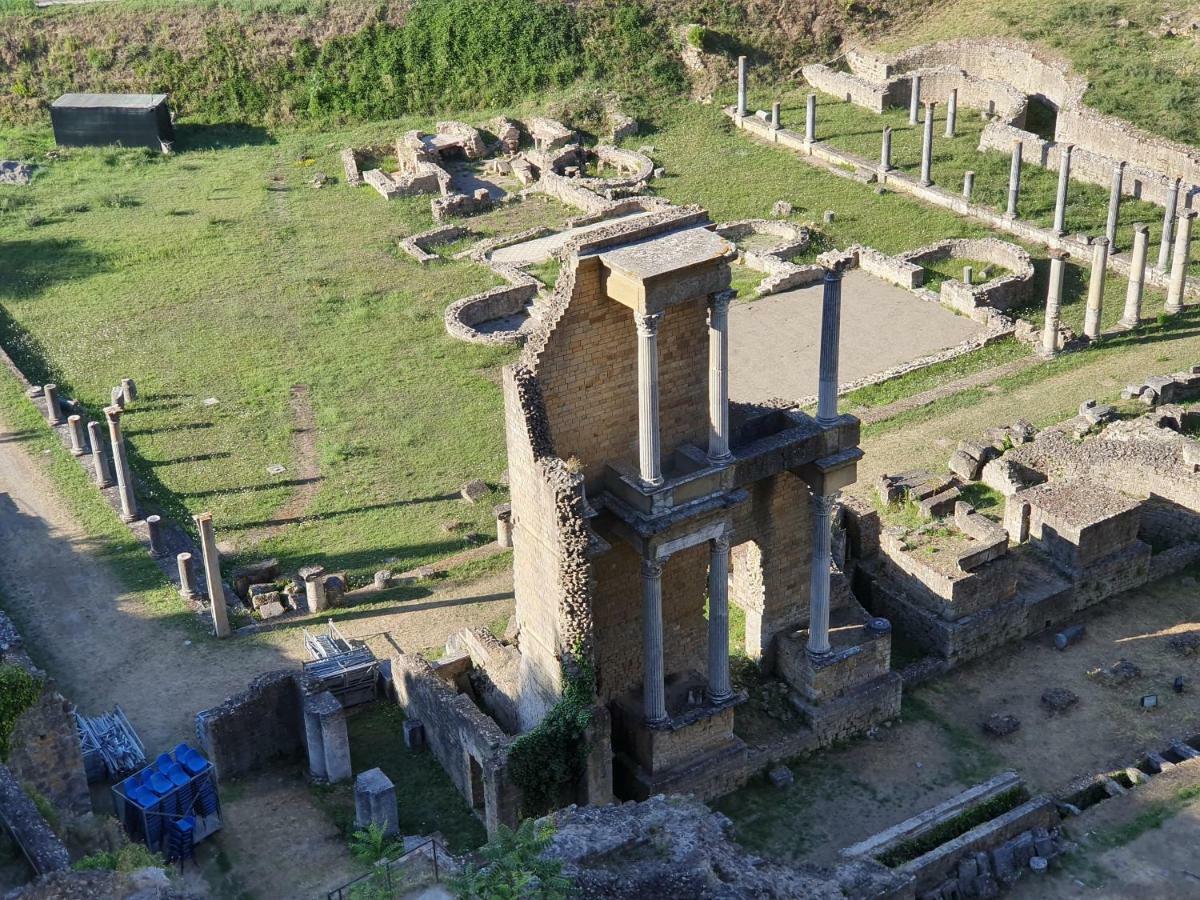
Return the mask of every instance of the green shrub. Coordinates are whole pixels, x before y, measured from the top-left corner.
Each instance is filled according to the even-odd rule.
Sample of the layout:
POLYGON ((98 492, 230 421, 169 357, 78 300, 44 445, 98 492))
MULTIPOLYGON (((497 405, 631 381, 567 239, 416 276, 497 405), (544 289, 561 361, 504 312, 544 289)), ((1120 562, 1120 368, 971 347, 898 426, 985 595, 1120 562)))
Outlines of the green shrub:
POLYGON ((145 845, 129 841, 115 851, 103 851, 94 853, 77 860, 73 865, 74 870, 104 870, 122 872, 130 872, 149 867, 165 867, 165 861, 161 854, 154 853, 145 845))
POLYGON ((9 742, 17 720, 23 712, 35 703, 43 689, 41 681, 22 668, 11 664, 0 664, 0 761, 7 759, 10 747, 9 742))
POLYGON ((708 31, 704 26, 698 25, 694 25, 687 31, 687 41, 689 45, 699 50, 703 50, 707 48, 708 31))
POLYGON ((895 846, 878 857, 878 861, 890 868, 901 866, 958 837, 975 827, 991 820, 1015 808, 1025 800, 1027 795, 1022 787, 1018 786, 1002 793, 985 802, 970 808, 923 834, 895 846))
POLYGON ((516 831, 500 825, 495 837, 479 852, 485 861, 482 866, 470 866, 452 881, 456 897, 466 900, 563 900, 568 897, 572 882, 561 874, 562 861, 543 858, 541 854, 548 847, 553 834, 553 826, 548 823, 539 824, 526 818, 516 831))
POLYGON ((351 852, 358 859, 364 862, 373 863, 391 856, 397 856, 402 852, 402 847, 387 837, 382 826, 376 823, 370 823, 367 828, 355 831, 350 841, 351 852))

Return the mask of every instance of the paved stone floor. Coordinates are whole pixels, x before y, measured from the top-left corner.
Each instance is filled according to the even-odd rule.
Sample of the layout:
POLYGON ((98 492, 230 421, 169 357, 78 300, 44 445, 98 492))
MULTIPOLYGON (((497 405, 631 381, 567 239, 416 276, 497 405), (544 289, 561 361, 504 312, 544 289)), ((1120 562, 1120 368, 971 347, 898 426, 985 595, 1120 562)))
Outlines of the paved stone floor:
MULTIPOLYGON (((791 400, 816 394, 819 356, 822 286, 816 285, 734 305, 730 315, 730 398, 742 401, 760 401, 777 397, 791 400)), ((883 371, 894 366, 953 346, 983 331, 982 325, 855 269, 844 277, 841 315, 840 376, 844 383, 883 371)))
POLYGON ((634 213, 628 216, 622 216, 553 233, 544 237, 497 249, 491 255, 493 261, 510 265, 523 265, 540 263, 548 260, 553 252, 574 238, 609 226, 617 221, 647 215, 647 213, 634 213))

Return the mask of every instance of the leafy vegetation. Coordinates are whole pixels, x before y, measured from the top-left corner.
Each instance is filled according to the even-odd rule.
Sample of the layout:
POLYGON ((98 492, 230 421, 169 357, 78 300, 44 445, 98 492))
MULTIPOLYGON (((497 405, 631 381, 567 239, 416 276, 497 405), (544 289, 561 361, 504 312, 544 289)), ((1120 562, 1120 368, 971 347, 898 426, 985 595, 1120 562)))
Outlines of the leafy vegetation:
POLYGON ((572 881, 561 874, 562 861, 541 856, 549 845, 554 831, 551 823, 525 819, 515 831, 502 825, 495 836, 480 852, 484 862, 480 866, 469 865, 452 883, 456 897, 466 900, 565 900, 570 894, 572 881))
POLYGON ((73 864, 72 868, 78 871, 91 870, 106 870, 126 873, 149 867, 165 867, 166 864, 161 854, 155 853, 143 844, 127 840, 119 849, 111 851, 101 851, 82 857, 73 864))
POLYGON ((402 846, 388 837, 382 826, 372 822, 366 828, 355 831, 352 835, 350 841, 351 852, 358 860, 368 863, 374 863, 380 860, 397 855, 403 850, 402 846))
POLYGON ((18 719, 23 712, 35 703, 40 695, 42 687, 41 681, 19 666, 11 664, 0 664, 0 761, 6 760, 10 749, 9 742, 18 719))
POLYGON ((585 732, 591 723, 595 689, 594 673, 589 664, 581 661, 577 653, 574 660, 564 663, 562 696, 535 728, 519 736, 510 746, 507 769, 514 782, 522 791, 522 813, 527 816, 543 814, 553 808, 584 770, 588 748, 585 732))

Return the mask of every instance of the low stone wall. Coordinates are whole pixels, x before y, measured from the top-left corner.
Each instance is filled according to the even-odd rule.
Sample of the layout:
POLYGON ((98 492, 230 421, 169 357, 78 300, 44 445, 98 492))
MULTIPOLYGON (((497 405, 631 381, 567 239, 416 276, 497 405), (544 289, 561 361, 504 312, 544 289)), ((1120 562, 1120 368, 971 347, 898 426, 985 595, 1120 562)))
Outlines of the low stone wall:
POLYGON ((452 337, 472 343, 495 345, 519 345, 524 339, 528 318, 519 328, 490 331, 482 331, 477 327, 481 324, 521 313, 538 295, 538 283, 531 278, 532 283, 523 285, 505 285, 459 300, 447 307, 444 316, 446 330, 452 337))
POLYGON ((66 847, 50 827, 31 798, 26 794, 17 778, 6 765, 0 764, 0 821, 10 832, 18 845, 28 857, 36 873, 40 875, 70 868, 70 858, 66 847))
POLYGON ((305 748, 301 690, 297 673, 290 669, 262 674, 253 680, 246 691, 229 698, 218 706, 196 713, 196 736, 206 755, 213 764, 220 779, 234 778, 259 769, 270 762, 301 758, 305 748))
POLYGON ((822 64, 810 64, 802 68, 802 73, 805 80, 816 89, 845 100, 878 113, 882 113, 889 99, 886 87, 858 75, 838 71, 822 64))
POLYGON ((979 285, 968 285, 957 279, 944 279, 940 291, 940 302, 973 318, 980 317, 980 311, 989 309, 1005 312, 1028 302, 1031 298, 1035 271, 1030 255, 1017 245, 994 238, 979 239, 950 239, 900 254, 898 259, 921 266, 931 262, 955 258, 979 260, 1009 269, 1009 274, 999 276, 979 285))
POLYGON ((610 207, 610 202, 587 188, 580 180, 565 177, 548 170, 543 170, 538 181, 528 190, 548 195, 590 214, 607 213, 610 207))
POLYGON ((429 252, 429 248, 438 245, 452 242, 467 234, 467 229, 460 226, 450 225, 444 225, 399 241, 400 249, 423 265, 438 259, 436 254, 429 252))
POLYGON ((639 187, 649 181, 653 174, 654 164, 650 158, 641 153, 605 145, 599 145, 592 149, 585 150, 586 156, 594 158, 600 163, 617 170, 618 175, 614 177, 595 176, 591 177, 582 177, 576 180, 591 190, 639 187))
POLYGON ((811 241, 811 234, 808 228, 779 220, 749 219, 720 224, 715 228, 716 234, 734 242, 750 235, 765 235, 778 237, 778 243, 765 250, 739 250, 745 266, 763 272, 765 276, 756 289, 753 296, 760 297, 809 285, 820 281, 824 274, 824 267, 816 264, 801 265, 791 262, 790 257, 807 249, 811 241))
POLYGON ((490 835, 502 824, 513 827, 517 824, 520 801, 519 790, 507 778, 507 751, 512 739, 466 695, 458 693, 435 674, 425 660, 400 652, 391 658, 391 677, 397 699, 408 718, 422 721, 427 744, 476 815, 481 817, 490 835))

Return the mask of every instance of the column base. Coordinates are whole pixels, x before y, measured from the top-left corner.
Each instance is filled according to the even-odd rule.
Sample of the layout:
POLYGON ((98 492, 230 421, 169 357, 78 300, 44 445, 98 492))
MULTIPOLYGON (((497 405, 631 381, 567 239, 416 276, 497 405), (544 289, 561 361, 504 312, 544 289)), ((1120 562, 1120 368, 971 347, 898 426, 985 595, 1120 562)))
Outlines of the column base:
POLYGON ((114 486, 115 482, 110 480, 108 481, 96 482, 97 488, 102 490, 110 488, 114 486))
POLYGON ((734 459, 732 452, 726 451, 723 455, 714 456, 710 455, 706 457, 708 463, 713 466, 719 466, 726 465, 734 459))
POLYGON ((923 187, 930 187, 935 183, 931 180, 926 179, 922 179, 918 181, 919 185, 923 187))
POLYGON ((195 591, 181 591, 177 592, 183 600, 191 602, 198 602, 201 597, 199 593, 195 591))
POLYGON ((1163 313, 1170 315, 1180 314, 1183 310, 1183 304, 1178 306, 1164 306, 1163 313))
POLYGON ((134 514, 130 515, 122 513, 120 516, 121 521, 128 524, 141 520, 142 516, 134 514))
POLYGON ((1123 318, 1117 322, 1118 326, 1127 330, 1133 330, 1139 327, 1141 323, 1141 319, 1129 320, 1123 318))

